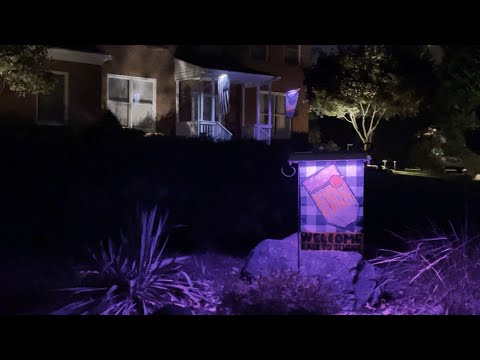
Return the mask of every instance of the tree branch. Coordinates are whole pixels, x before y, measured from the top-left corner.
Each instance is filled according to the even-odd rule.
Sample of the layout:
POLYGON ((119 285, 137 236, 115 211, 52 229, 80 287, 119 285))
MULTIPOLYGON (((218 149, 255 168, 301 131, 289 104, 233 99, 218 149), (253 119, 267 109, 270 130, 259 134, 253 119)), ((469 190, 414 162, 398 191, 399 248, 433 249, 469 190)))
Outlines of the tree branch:
POLYGON ((348 119, 345 115, 342 115, 342 118, 346 120, 347 122, 352 123, 352 121, 348 119))
POLYGON ((386 107, 382 113, 380 117, 383 117, 388 108, 386 107))
POLYGON ((375 117, 375 116, 377 112, 376 108, 374 106, 373 112, 370 123, 368 133, 371 133, 372 131, 372 125, 374 121, 375 117))
POLYGON ((371 136, 378 126, 385 113, 387 110, 387 109, 386 107, 380 116, 379 116, 377 121, 376 123, 373 127, 370 133, 370 137, 371 136))
POLYGON ((366 143, 366 139, 363 134, 359 131, 358 126, 356 122, 356 119, 350 111, 349 115, 352 121, 351 122, 355 130, 364 144, 366 143))
POLYGON ((383 115, 386 112, 384 111, 381 116, 378 117, 378 119, 371 132, 373 133, 375 131, 379 124, 381 119, 382 119, 383 115))
POLYGON ((371 103, 369 102, 366 110, 365 113, 368 114, 369 109, 371 105, 371 103))
POLYGON ((364 136, 366 137, 367 132, 366 134, 365 121, 365 112, 362 104, 360 102, 360 106, 362 111, 362 127, 364 136))

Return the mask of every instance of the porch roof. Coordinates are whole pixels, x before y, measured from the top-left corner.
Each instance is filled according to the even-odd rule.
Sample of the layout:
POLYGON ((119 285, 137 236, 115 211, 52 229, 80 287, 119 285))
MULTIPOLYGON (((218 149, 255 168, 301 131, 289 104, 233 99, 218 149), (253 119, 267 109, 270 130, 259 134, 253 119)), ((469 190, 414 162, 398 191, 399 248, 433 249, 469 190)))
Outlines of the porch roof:
POLYGON ((58 48, 73 51, 101 54, 104 55, 108 55, 96 45, 86 45, 76 44, 72 45, 62 44, 50 44, 49 47, 52 48, 58 48))
POLYGON ((175 65, 175 81, 186 80, 211 79, 215 79, 224 74, 228 75, 231 84, 243 84, 247 87, 255 86, 258 84, 262 85, 281 79, 279 77, 269 74, 251 71, 246 72, 230 69, 220 69, 203 67, 177 58, 174 59, 175 65))
POLYGON ((95 47, 79 46, 76 47, 72 46, 59 46, 57 47, 51 47, 48 52, 49 56, 54 60, 66 61, 89 64, 98 65, 102 65, 103 63, 112 59, 112 56, 102 51, 95 47))

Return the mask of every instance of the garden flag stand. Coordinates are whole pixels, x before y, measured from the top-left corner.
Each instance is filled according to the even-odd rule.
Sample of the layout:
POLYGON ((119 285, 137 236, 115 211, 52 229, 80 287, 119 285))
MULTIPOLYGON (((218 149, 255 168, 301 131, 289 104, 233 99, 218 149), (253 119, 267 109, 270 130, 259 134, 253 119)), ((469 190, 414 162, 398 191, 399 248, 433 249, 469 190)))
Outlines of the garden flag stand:
POLYGON ((298 219, 298 268, 300 272, 301 254, 305 251, 350 251, 363 252, 364 180, 364 174, 365 162, 369 161, 369 157, 366 153, 338 152, 304 152, 292 154, 289 159, 290 164, 294 163, 298 164, 298 219))
POLYGON ((229 103, 230 82, 229 79, 228 75, 224 74, 225 75, 221 75, 218 79, 218 85, 219 107, 219 120, 223 120, 230 110, 229 103))

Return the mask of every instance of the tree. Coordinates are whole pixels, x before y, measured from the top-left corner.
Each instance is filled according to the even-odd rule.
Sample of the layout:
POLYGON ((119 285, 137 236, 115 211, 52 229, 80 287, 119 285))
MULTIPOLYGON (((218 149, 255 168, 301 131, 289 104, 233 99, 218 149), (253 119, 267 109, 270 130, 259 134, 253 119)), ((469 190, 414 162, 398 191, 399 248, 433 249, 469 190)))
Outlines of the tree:
POLYGON ((55 80, 52 74, 44 70, 44 66, 48 60, 48 47, 43 45, 0 45, 0 96, 7 86, 12 91, 21 96, 25 96, 29 94, 47 94, 51 92, 55 85, 55 80))
POLYGON ((463 159, 468 170, 476 173, 480 171, 480 156, 471 151, 467 146, 464 133, 473 129, 478 129, 480 124, 478 117, 478 112, 480 105, 480 47, 476 46, 452 45, 442 46, 443 58, 437 69, 441 82, 437 89, 432 108, 437 127, 441 130, 447 140, 442 148, 446 156, 455 156, 463 159))
POLYGON ((435 114, 440 126, 446 129, 453 128, 463 131, 478 127, 479 124, 475 113, 480 104, 480 47, 476 46, 442 46, 444 55, 438 69, 441 84, 438 88, 435 101, 435 114))
POLYGON ((416 91, 402 70, 389 47, 383 46, 352 46, 339 48, 338 54, 320 54, 317 63, 311 70, 306 72, 306 80, 310 103, 310 110, 318 116, 329 116, 344 120, 351 124, 363 143, 366 151, 371 142, 375 131, 381 122, 397 116, 406 117, 417 115, 422 98, 416 91))

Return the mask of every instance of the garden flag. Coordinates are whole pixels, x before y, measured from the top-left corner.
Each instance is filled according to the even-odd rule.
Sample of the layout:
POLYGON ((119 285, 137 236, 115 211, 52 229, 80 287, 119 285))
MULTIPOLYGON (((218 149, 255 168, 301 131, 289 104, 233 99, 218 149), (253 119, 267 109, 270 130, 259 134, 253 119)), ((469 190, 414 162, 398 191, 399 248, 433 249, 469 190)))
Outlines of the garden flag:
POLYGON ((294 117, 298 99, 300 89, 294 89, 296 90, 291 90, 287 91, 286 96, 286 114, 287 118, 291 118, 290 119, 294 117))
POLYGON ((218 84, 219 104, 219 114, 221 119, 222 119, 228 114, 229 110, 229 102, 230 82, 228 76, 229 75, 221 75, 218 80, 218 84))
MULTIPOLYGON (((358 201, 351 188, 340 171, 336 164, 331 164, 304 179, 303 185, 315 205, 316 208, 322 216, 326 224, 338 228, 348 229, 351 225, 355 230, 355 223, 358 217, 360 206, 358 201)), ((355 169, 349 172, 356 174, 357 167, 353 164, 349 166, 355 169)), ((362 169, 359 165, 360 174, 362 169)))
POLYGON ((296 157, 298 164, 299 188, 300 250, 314 250, 363 251, 363 230, 364 164, 367 158, 362 154, 342 159, 326 159, 333 157, 318 153, 313 160, 310 152, 310 159, 302 160, 303 153, 299 153, 296 157))

